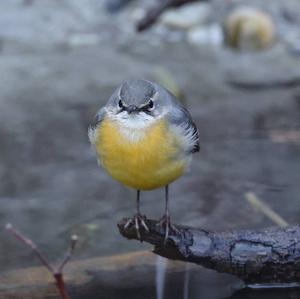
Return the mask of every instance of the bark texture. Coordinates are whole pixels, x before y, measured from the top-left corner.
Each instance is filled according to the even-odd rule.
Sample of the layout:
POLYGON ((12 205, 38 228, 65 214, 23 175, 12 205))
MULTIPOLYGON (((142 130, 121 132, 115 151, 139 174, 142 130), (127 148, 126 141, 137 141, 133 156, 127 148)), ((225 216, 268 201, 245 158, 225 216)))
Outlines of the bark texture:
MULTIPOLYGON (((300 226, 291 226, 285 229, 275 227, 257 231, 247 230, 241 231, 213 232, 187 227, 177 226, 178 232, 170 235, 164 247, 164 229, 158 226, 156 221, 152 220, 145 220, 150 232, 141 229, 142 240, 154 245, 154 252, 159 255, 171 259, 184 261, 198 264, 217 271, 234 275, 238 277, 248 284, 265 283, 283 283, 300 282, 300 226)), ((120 234, 129 239, 137 239, 135 228, 132 226, 125 228, 126 218, 118 224, 120 234)))

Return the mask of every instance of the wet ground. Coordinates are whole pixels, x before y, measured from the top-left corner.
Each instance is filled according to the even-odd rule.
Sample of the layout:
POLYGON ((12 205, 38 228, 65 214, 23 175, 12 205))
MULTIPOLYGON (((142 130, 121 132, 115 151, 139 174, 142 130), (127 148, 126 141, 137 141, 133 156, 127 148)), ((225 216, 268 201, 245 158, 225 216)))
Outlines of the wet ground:
MULTIPOLYGON (((220 230, 235 228, 250 228, 267 226, 273 224, 248 204, 244 196, 247 191, 254 192, 290 223, 298 223, 300 218, 299 185, 300 161, 300 85, 294 84, 268 86, 269 82, 297 82, 300 77, 300 57, 291 50, 290 45, 279 40, 272 49, 259 53, 238 53, 221 46, 190 44, 181 38, 181 33, 167 32, 157 27, 143 34, 136 35, 133 27, 137 3, 133 3, 119 14, 111 16, 105 12, 101 1, 36 1, 5 0, 0 3, 0 175, 0 225, 10 222, 35 240, 52 259, 58 258, 66 246, 68 235, 77 233, 81 240, 76 258, 114 254, 151 247, 146 245, 124 240, 119 236, 116 226, 117 221, 134 213, 134 192, 113 181, 97 164, 95 156, 88 143, 87 128, 98 108, 105 103, 114 88, 127 78, 143 78, 157 80, 162 69, 170 73, 182 92, 200 132, 201 152, 195 156, 191 171, 171 186, 171 208, 173 219, 177 223, 220 230), (267 87, 256 89, 239 88, 229 82, 252 84, 264 82, 267 87)), ((0 259, 1 271, 37 264, 31 253, 2 231, 0 235, 0 259)), ((159 218, 163 212, 163 190, 142 193, 142 210, 149 218, 159 218)), ((274 1, 271 11, 277 16, 282 5, 286 10, 296 5, 296 1, 274 1)), ((209 283, 214 287, 219 275, 214 274, 209 283)))

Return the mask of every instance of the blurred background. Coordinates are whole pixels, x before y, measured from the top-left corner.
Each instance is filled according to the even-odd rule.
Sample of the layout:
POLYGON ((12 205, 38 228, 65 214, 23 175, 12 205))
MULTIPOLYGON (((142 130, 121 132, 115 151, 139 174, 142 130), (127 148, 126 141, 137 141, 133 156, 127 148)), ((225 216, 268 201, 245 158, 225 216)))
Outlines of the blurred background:
MULTIPOLYGON (((214 230, 257 228, 273 225, 272 221, 256 210, 246 199, 245 194, 251 191, 289 223, 299 223, 300 215, 300 2, 296 0, 250 1, 198 1, 163 13, 152 27, 142 32, 136 32, 136 25, 157 2, 142 0, 1 0, 0 6, 0 227, 10 222, 37 242, 44 252, 54 261, 64 252, 70 235, 76 233, 80 239, 76 254, 76 259, 125 253, 145 249, 152 249, 150 245, 125 240, 119 235, 116 225, 119 220, 133 215, 135 207, 135 192, 114 181, 97 165, 95 153, 91 149, 87 136, 87 128, 97 111, 107 100, 115 88, 128 78, 144 78, 158 82, 173 91, 189 109, 199 129, 201 152, 195 155, 191 171, 170 186, 172 218, 175 223, 214 230)), ((225 276, 199 267, 190 277, 189 298, 224 298, 232 295, 225 276)), ((32 254, 4 231, 0 229, 0 269, 4 271, 38 264, 32 254)), ((159 219, 164 212, 163 190, 142 193, 142 212, 150 218, 159 219)), ((232 298, 256 298, 243 295, 232 298)), ((165 294, 172 291, 166 287, 165 294)))

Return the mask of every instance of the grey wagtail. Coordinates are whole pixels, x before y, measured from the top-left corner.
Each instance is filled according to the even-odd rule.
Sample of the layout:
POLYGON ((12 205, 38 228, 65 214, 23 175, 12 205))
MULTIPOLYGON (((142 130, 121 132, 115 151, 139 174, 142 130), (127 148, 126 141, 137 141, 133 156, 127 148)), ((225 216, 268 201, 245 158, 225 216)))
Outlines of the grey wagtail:
POLYGON ((140 211, 140 191, 156 189, 161 187, 165 187, 165 212, 159 223, 161 226, 165 227, 165 241, 167 240, 169 233, 177 229, 171 224, 169 210, 169 194, 168 186, 187 171, 191 162, 192 154, 199 151, 198 132, 190 114, 172 94, 160 85, 144 80, 129 80, 116 89, 105 106, 98 111, 95 124, 89 126, 89 138, 97 153, 98 161, 113 178, 127 186, 137 190, 137 211, 133 218, 129 220, 126 226, 135 225, 139 239, 141 239, 140 230, 140 225, 149 230, 140 211))

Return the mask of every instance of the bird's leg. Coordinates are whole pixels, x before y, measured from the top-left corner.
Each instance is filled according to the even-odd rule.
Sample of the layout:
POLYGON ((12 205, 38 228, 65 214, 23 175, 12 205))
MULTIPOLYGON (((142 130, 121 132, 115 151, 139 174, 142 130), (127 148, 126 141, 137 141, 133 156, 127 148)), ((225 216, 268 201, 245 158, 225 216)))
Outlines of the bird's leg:
POLYGON ((149 229, 146 224, 144 220, 145 218, 145 216, 141 214, 140 209, 140 190, 137 190, 137 194, 136 207, 137 211, 135 216, 136 220, 135 219, 137 231, 138 229, 138 223, 140 220, 141 225, 145 228, 145 230, 149 232, 149 229))
POLYGON ((148 233, 149 231, 149 229, 146 224, 144 220, 145 218, 146 217, 142 215, 140 211, 140 190, 137 190, 136 205, 136 213, 132 219, 129 219, 125 225, 125 229, 126 228, 130 225, 134 225, 136 229, 137 235, 139 240, 143 240, 141 239, 140 228, 140 224, 148 233))
POLYGON ((160 220, 158 224, 160 226, 165 228, 165 233, 164 244, 166 244, 169 234, 169 232, 178 232, 178 229, 174 226, 171 223, 169 209, 169 187, 167 184, 165 187, 165 212, 163 216, 160 220))

